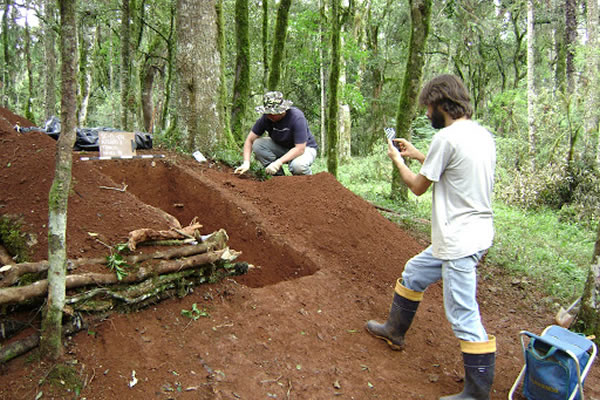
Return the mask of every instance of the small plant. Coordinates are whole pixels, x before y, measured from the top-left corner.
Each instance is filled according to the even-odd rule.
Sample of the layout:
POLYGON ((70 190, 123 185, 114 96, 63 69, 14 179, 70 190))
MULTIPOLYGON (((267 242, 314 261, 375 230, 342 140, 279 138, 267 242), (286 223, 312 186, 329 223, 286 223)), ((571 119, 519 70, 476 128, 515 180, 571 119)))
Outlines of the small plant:
POLYGON ((197 305, 198 304, 194 303, 191 310, 182 309, 181 311, 181 315, 191 319, 193 320, 197 320, 201 317, 210 317, 209 313, 206 310, 202 309, 203 310, 198 309, 197 305))
POLYGON ((116 273, 118 281, 120 281, 128 275, 128 272, 124 269, 130 266, 126 262, 120 252, 128 251, 127 243, 120 243, 111 248, 111 254, 107 258, 107 266, 116 273))

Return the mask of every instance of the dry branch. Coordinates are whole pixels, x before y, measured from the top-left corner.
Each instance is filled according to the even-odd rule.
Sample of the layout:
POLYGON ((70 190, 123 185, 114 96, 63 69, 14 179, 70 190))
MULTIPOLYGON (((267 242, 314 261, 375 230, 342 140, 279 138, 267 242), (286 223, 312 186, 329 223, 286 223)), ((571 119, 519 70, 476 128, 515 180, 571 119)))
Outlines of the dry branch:
POLYGON ((202 225, 196 223, 183 228, 173 228, 170 230, 156 230, 148 228, 139 229, 131 232, 129 234, 128 246, 131 251, 134 251, 139 243, 148 241, 163 240, 177 239, 194 238, 200 241, 201 239, 198 229, 202 228, 202 225))
MULTIPOLYGON (((214 263, 219 260, 223 260, 227 262, 233 261, 240 254, 227 248, 222 250, 208 252, 181 259, 171 260, 162 260, 155 264, 149 263, 141 266, 135 271, 130 273, 119 282, 115 273, 90 273, 75 275, 67 275, 66 280, 66 288, 69 289, 90 285, 95 285, 100 286, 121 283, 128 283, 139 282, 149 277, 164 274, 170 273, 214 263)), ((0 289, 0 304, 18 303, 33 298, 41 296, 46 294, 48 285, 47 280, 42 280, 29 285, 21 287, 13 287, 0 289)))

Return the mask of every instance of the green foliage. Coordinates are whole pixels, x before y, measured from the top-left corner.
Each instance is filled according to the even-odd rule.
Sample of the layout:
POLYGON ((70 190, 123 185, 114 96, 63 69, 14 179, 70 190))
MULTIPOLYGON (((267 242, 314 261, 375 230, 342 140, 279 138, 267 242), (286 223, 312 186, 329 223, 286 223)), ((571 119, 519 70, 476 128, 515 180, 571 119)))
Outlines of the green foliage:
POLYGON ((79 398, 80 393, 83 388, 83 383, 75 365, 71 365, 63 363, 61 364, 56 364, 43 379, 41 383, 48 383, 51 388, 47 394, 51 396, 52 388, 56 388, 57 391, 62 392, 65 390, 74 394, 74 398, 79 398))
POLYGON ((199 310, 197 304, 193 302, 192 309, 190 310, 182 309, 181 311, 181 315, 185 317, 189 318, 195 321, 202 317, 210 317, 210 315, 205 309, 199 310))
POLYGON ((20 219, 14 216, 4 215, 0 215, 0 242, 9 253, 14 256, 15 261, 19 263, 27 261, 30 257, 30 253, 28 244, 28 235, 22 231, 23 224, 20 219))
POLYGON ((569 299, 582 293, 593 249, 595 237, 593 230, 584 228, 577 224, 565 222, 561 222, 557 213, 547 209, 526 212, 500 203, 494 203, 496 237, 488 255, 487 261, 504 267, 539 284, 554 296, 565 299, 569 299))
MULTIPOLYGON (((539 206, 531 209, 524 209, 519 206, 506 205, 499 201, 494 201, 495 229, 496 233, 494 243, 486 259, 488 263, 502 266, 517 275, 545 289, 550 295, 567 300, 582 293, 595 240, 596 222, 588 224, 565 219, 565 215, 570 209, 563 209, 557 211, 539 206)), ((410 195, 408 202, 402 204, 392 201, 390 194, 392 165, 382 146, 381 151, 367 157, 355 157, 339 166, 338 179, 342 185, 371 203, 393 210, 397 214, 381 213, 416 236, 428 238, 429 226, 418 221, 429 220, 431 213, 431 190, 419 197, 410 195)), ((319 158, 313 167, 315 173, 326 170, 323 160, 319 158)), ((506 181, 503 189, 496 186, 495 194, 497 199, 503 198, 501 191, 509 188, 506 181)), ((523 191, 526 185, 522 184, 523 191)))
POLYGON ((122 243, 114 246, 111 250, 111 254, 107 258, 107 265, 109 269, 115 272, 119 281, 126 277, 128 274, 126 268, 130 267, 126 262, 121 253, 129 251, 128 247, 126 243, 122 243))

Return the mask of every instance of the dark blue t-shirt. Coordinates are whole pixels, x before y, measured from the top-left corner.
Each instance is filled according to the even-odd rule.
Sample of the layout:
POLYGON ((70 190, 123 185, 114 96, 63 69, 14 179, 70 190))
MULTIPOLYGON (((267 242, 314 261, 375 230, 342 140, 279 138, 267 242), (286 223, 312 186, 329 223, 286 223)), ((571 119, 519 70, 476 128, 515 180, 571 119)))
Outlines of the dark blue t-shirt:
POLYGON ((306 143, 307 147, 311 147, 317 149, 317 143, 308 126, 307 121, 302 111, 294 107, 286 110, 286 115, 280 121, 274 122, 269 120, 264 113, 255 123, 251 130, 260 137, 264 132, 268 132, 271 139, 276 143, 286 148, 291 149, 297 144, 306 143))

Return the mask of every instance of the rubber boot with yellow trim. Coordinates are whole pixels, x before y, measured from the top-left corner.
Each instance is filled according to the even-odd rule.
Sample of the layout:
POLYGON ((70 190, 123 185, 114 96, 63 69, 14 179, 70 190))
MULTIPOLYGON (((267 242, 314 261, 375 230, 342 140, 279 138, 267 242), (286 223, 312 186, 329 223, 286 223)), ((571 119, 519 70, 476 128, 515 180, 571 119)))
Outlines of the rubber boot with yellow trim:
POLYGON ((423 297, 423 293, 410 290, 402 285, 398 279, 393 300, 387 321, 382 324, 372 320, 368 321, 366 326, 367 331, 376 337, 385 340, 393 350, 402 350, 404 346, 404 336, 411 324, 419 304, 423 297))
POLYGON ((496 346, 496 341, 495 337, 490 335, 490 340, 483 342, 471 342, 461 341, 461 350, 463 354, 463 358, 465 373, 465 382, 463 391, 456 395, 441 397, 440 400, 489 400, 491 388, 494 378, 496 346))

